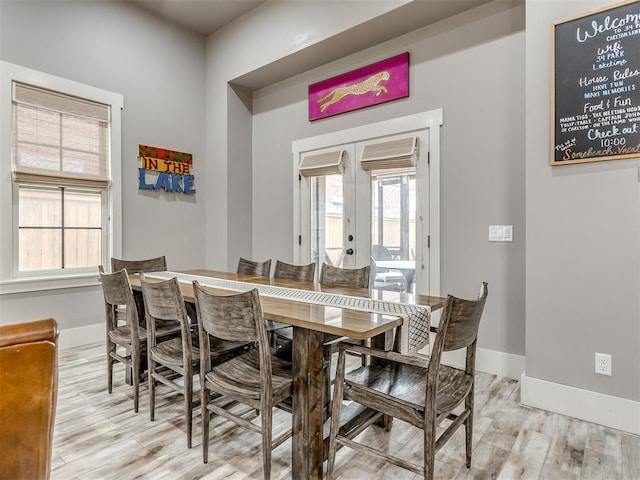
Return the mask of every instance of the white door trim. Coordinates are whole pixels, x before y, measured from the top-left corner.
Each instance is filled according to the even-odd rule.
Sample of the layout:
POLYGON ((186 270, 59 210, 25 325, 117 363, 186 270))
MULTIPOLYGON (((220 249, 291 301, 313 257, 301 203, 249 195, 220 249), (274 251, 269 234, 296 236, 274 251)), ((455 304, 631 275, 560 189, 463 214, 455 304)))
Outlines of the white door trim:
MULTIPOLYGON (((430 295, 440 295, 440 250, 441 246, 440 237, 440 128, 443 123, 443 109, 437 109, 429 111, 356 127, 298 140, 292 141, 292 173, 293 185, 299 185, 298 176, 298 166, 301 155, 307 152, 342 144, 359 142, 378 137, 427 128, 429 137, 430 166, 429 185, 429 229, 430 233, 429 264, 429 281, 430 295)), ((301 234, 301 197, 299 188, 294 188, 293 199, 293 254, 294 262, 300 262, 302 249, 298 239, 301 234)))

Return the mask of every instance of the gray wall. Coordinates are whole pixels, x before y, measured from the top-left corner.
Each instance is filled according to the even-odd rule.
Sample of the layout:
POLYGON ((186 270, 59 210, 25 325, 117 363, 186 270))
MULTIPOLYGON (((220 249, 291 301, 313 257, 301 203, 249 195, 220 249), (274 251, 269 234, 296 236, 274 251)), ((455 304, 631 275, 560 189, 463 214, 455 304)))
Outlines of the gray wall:
MULTIPOLYGON (((171 268, 201 267, 204 262, 205 167, 204 148, 205 42, 203 37, 187 33, 182 29, 168 25, 127 2, 75 2, 1 1, 0 6, 0 59, 124 95, 122 134, 122 256, 128 258, 143 258, 165 254, 171 268), (195 196, 143 192, 138 190, 136 149, 140 143, 194 153, 195 196)), ((0 298, 3 323, 31 320, 44 316, 55 316, 63 329, 103 322, 104 314, 99 287, 4 296, 0 298)))
POLYGON ((526 376, 640 401, 640 304, 640 190, 638 170, 640 161, 635 159, 553 167, 549 166, 550 146, 550 107, 551 25, 616 2, 598 0, 563 2, 527 0, 526 55, 526 127, 527 131, 526 186, 527 249, 526 256, 526 376), (594 374, 594 352, 611 353, 613 376, 607 377, 594 374))
POLYGON ((228 190, 228 204, 233 205, 235 210, 243 213, 229 216, 226 233, 228 245, 227 257, 229 269, 234 272, 240 256, 251 257, 252 236, 251 231, 253 213, 251 209, 253 195, 251 177, 252 142, 250 140, 250 134, 252 126, 251 93, 239 88, 234 89, 229 85, 228 90, 228 129, 230 134, 229 138, 228 171, 228 183, 235 186, 228 190))
POLYGON ((524 124, 524 6, 512 9, 498 12, 487 9, 474 18, 454 18, 306 73, 256 92, 253 104, 253 254, 258 258, 292 259, 293 226, 291 141, 432 109, 443 108, 441 200, 442 222, 442 292, 471 297, 476 295, 481 281, 488 280, 491 291, 480 335, 480 347, 524 356, 524 124), (361 65, 365 65, 403 51, 410 52, 410 98, 310 123, 307 119, 307 85, 361 65), (488 243, 489 224, 514 224, 514 243, 488 243))

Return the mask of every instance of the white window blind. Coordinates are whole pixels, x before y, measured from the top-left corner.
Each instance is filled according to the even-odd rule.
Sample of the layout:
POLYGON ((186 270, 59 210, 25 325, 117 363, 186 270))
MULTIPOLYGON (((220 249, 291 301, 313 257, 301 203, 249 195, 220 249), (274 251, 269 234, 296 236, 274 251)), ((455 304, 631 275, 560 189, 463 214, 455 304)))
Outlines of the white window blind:
POLYGON ((418 145, 418 137, 410 137, 389 141, 370 144, 364 146, 360 160, 362 168, 366 171, 400 171, 414 168, 419 154, 418 145))
POLYGON ((14 156, 13 161, 13 180, 24 183, 101 188, 107 187, 109 183, 109 131, 110 107, 99 103, 25 84, 14 82, 13 87, 14 156))
POLYGON ((310 154, 303 157, 299 167, 299 171, 300 175, 307 177, 333 175, 344 173, 344 168, 346 160, 346 151, 341 149, 336 151, 327 152, 319 154, 310 154))

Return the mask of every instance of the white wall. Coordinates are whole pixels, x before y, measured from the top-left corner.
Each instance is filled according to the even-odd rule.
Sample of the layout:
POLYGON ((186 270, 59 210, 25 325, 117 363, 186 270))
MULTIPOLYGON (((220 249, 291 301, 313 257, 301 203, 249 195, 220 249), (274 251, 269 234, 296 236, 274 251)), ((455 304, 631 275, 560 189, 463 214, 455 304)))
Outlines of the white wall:
MULTIPOLYGON (((16 2, 3 0, 0 4, 0 60, 12 63, 124 95, 124 108, 122 116, 122 227, 123 235, 122 256, 126 258, 146 258, 165 254, 171 268, 201 267, 204 262, 205 173, 204 142, 205 94, 204 77, 205 39, 167 24, 127 2, 110 2, 40 1, 16 2), (137 144, 145 144, 194 153, 195 196, 143 192, 138 190, 137 167, 137 144)), ((54 316, 64 330, 104 322, 104 310, 99 286, 0 296, 0 323, 12 323, 54 316)))
MULTIPOLYGON (((597 392, 637 402, 631 407, 635 415, 624 418, 630 431, 640 432, 640 373, 640 185, 638 171, 640 160, 633 159, 554 167, 549 166, 550 139, 551 59, 551 29, 554 22, 568 19, 617 2, 604 0, 586 0, 563 2, 528 0, 526 38, 526 120, 527 138, 526 161, 526 217, 527 223, 526 276, 526 377, 559 386, 575 387, 585 392, 597 392), (594 374, 594 352, 612 354, 613 375, 609 377, 594 374)), ((524 382, 523 396, 531 394, 524 382)), ((532 403, 540 404, 542 399, 538 398, 532 403)))

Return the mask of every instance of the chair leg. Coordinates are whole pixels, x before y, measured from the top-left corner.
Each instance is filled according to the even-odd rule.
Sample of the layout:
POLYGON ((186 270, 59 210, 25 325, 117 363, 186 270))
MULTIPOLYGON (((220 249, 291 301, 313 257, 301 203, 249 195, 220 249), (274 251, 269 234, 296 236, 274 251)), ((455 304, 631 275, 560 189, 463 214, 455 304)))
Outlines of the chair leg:
POLYGON ((331 364, 333 355, 335 352, 335 346, 326 346, 323 350, 323 381, 324 419, 327 420, 332 410, 331 378, 331 364))
POLYGON ((140 353, 132 351, 131 354, 132 378, 133 384, 134 406, 134 412, 138 414, 139 406, 139 394, 140 372, 140 353))
POLYGON ((208 463, 209 432, 210 416, 210 412, 207 407, 209 402, 210 394, 208 389, 207 389, 203 380, 201 380, 201 405, 202 427, 202 443, 203 463, 208 463))
POLYGON ((150 421, 154 421, 155 411, 155 363, 149 354, 148 367, 149 372, 148 375, 149 390, 150 398, 150 421))
POLYGON ((107 338, 107 389, 110 394, 113 390, 113 365, 114 361, 111 353, 116 351, 116 344, 112 342, 107 338))
POLYGON ((192 437, 193 417, 192 413, 193 399, 192 397, 193 393, 193 373, 190 369, 186 369, 184 382, 185 386, 184 396, 185 398, 185 408, 187 428, 187 444, 188 448, 192 448, 192 437))
POLYGON ((465 400, 465 408, 469 411, 469 415, 465 422, 465 432, 466 454, 466 467, 471 468, 472 446, 473 423, 474 401, 474 391, 473 386, 470 392, 465 400))
POLYGON ((331 390, 331 365, 330 360, 324 360, 326 364, 323 369, 323 376, 324 404, 324 409, 323 409, 325 420, 329 417, 328 416, 332 409, 331 390))
POLYGON ((331 419, 328 457, 327 480, 333 479, 333 474, 335 463, 335 458, 337 446, 337 436, 339 427, 342 403, 345 371, 345 351, 341 350, 339 354, 335 384, 334 385, 334 393, 332 403, 331 419))
POLYGON ((272 421, 273 409, 271 405, 265 405, 263 402, 261 415, 262 415, 261 423, 262 433, 263 466, 264 478, 266 480, 270 480, 271 476, 271 469, 272 425, 272 421))
POLYGON ((434 476, 435 456, 435 448, 436 440, 435 436, 436 432, 435 425, 435 415, 433 412, 431 415, 427 414, 427 417, 426 424, 424 431, 424 480, 433 480, 434 476))

